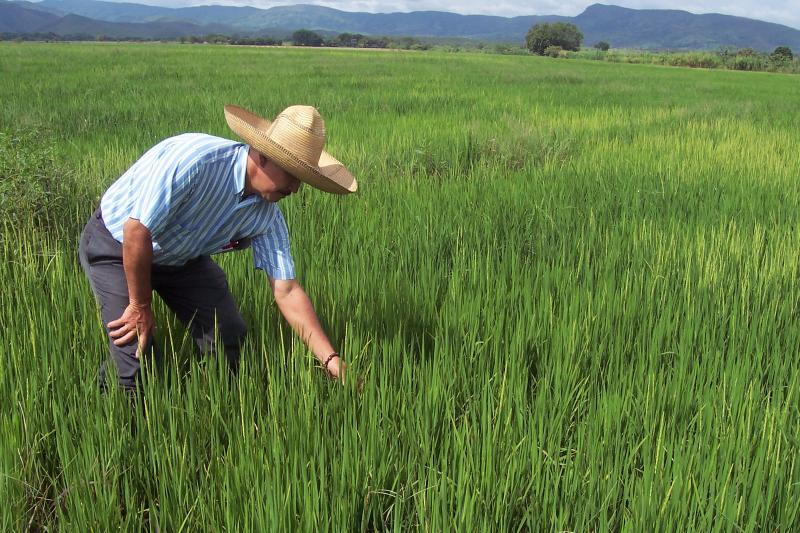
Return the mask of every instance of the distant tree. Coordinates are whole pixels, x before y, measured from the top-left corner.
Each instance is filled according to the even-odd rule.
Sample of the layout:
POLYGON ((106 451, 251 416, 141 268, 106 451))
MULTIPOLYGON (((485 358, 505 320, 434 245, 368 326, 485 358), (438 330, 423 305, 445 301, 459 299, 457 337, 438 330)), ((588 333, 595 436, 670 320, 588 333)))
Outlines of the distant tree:
POLYGON ((610 49, 610 45, 608 42, 604 41, 600 41, 594 45, 594 49, 595 48, 602 51, 607 51, 610 49))
POLYGON ((356 34, 348 33, 341 33, 334 38, 331 42, 332 46, 349 47, 357 47, 362 46, 365 36, 361 34, 355 33, 356 34))
POLYGON ((371 38, 367 38, 365 41, 365 47, 370 48, 387 48, 389 40, 387 37, 375 37, 371 38))
POLYGON ((721 46, 716 52, 722 61, 726 63, 730 60, 736 56, 737 50, 734 46, 721 46))
POLYGON ((526 46, 530 51, 539 55, 544 55, 546 48, 550 46, 559 46, 566 50, 578 51, 584 36, 575 24, 559 23, 548 23, 538 24, 531 27, 526 36, 526 46))
POLYGON ((220 34, 208 34, 203 37, 203 41, 208 43, 219 44, 226 44, 230 42, 230 38, 224 35, 220 34))
POLYGON ((292 35, 292 41, 295 46, 307 46, 318 47, 323 45, 324 41, 320 35, 312 31, 304 29, 296 30, 292 35))
POLYGON ((789 47, 785 46, 776 47, 770 57, 774 62, 779 63, 789 62, 793 60, 793 52, 789 47))
POLYGON ((419 43, 419 41, 412 37, 401 37, 398 39, 396 39, 395 43, 398 48, 408 50, 419 43))
POLYGON ((235 44, 242 44, 262 46, 273 46, 281 43, 270 37, 254 37, 252 38, 247 38, 239 39, 235 44))

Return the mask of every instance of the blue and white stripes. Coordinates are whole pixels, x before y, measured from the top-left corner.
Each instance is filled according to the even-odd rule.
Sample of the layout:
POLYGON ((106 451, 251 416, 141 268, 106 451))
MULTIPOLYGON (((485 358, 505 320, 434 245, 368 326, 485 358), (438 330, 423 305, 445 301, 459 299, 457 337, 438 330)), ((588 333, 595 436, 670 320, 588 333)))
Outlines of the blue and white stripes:
POLYGON ((154 263, 162 265, 181 265, 196 257, 219 252, 232 240, 251 236, 255 267, 266 271, 273 279, 292 279, 296 276, 290 251, 288 231, 282 214, 275 203, 266 202, 256 195, 243 198, 248 145, 204 134, 190 133, 166 139, 149 150, 106 191, 101 202, 101 209, 106 226, 117 241, 123 242, 123 226, 129 217, 137 219, 150 230, 153 239, 154 263))

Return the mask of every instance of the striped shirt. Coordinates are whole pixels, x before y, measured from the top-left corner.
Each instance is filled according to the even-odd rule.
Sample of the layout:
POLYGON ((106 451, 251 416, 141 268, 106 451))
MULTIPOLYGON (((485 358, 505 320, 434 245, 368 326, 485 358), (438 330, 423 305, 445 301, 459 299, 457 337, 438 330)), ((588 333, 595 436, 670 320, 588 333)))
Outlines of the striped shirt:
POLYGON ((117 241, 123 242, 123 224, 130 218, 139 220, 151 233, 153 244, 153 263, 160 265, 179 266, 196 257, 220 252, 232 241, 251 237, 255 267, 263 270, 273 279, 293 279, 295 275, 286 223, 277 204, 265 201, 258 195, 244 196, 248 145, 204 134, 189 133, 166 139, 149 150, 106 191, 101 202, 101 211, 107 228, 117 241))

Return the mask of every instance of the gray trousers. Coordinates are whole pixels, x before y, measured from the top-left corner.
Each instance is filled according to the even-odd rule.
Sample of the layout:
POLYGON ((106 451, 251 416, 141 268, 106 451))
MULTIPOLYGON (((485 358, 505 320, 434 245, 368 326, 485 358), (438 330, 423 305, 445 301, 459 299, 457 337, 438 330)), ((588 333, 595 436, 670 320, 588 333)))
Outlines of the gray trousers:
MULTIPOLYGON (((200 256, 181 266, 152 266, 151 280, 152 288, 187 327, 201 353, 214 353, 221 350, 217 343, 224 345, 224 353, 230 368, 234 373, 238 369, 240 346, 246 332, 246 326, 235 304, 223 270, 207 256, 200 256)), ((116 346, 108 335, 108 323, 121 317, 129 302, 128 289, 122 259, 122 245, 107 231, 99 207, 88 221, 81 235, 79 249, 79 258, 96 298, 109 342, 110 362, 116 365, 119 385, 126 389, 138 389, 142 383, 141 359, 135 356, 139 342, 135 340, 124 346, 116 346)), ((157 371, 162 365, 163 356, 150 338, 152 342, 142 351, 142 358, 154 364, 157 371)), ((99 382, 101 390, 106 390, 106 362, 100 365, 99 382)))

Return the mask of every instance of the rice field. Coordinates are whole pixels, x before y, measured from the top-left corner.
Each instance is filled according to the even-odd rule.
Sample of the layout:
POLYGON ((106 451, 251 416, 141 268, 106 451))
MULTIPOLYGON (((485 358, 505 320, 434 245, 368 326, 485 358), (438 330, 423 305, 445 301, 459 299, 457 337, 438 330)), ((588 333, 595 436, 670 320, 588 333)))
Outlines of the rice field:
POLYGON ((0 530, 325 531, 788 531, 800 528, 800 304, 800 188, 800 92, 796 76, 488 55, 170 45, 0 43, 0 197, 3 216, 0 273, 0 406, 0 530), (97 391, 96 366, 107 357, 102 323, 77 258, 78 235, 105 188, 151 145, 178 132, 199 131, 232 138, 221 111, 230 102, 270 117, 295 102, 316 106, 326 120, 329 148, 361 180, 358 194, 342 199, 307 188, 280 204, 288 222, 298 274, 333 342, 364 385, 331 383, 278 314, 263 273, 253 270, 249 252, 218 257, 249 328, 239 377, 230 381, 223 361, 196 355, 184 329, 156 298, 157 338, 170 362, 134 408, 118 390, 104 396, 97 391))

